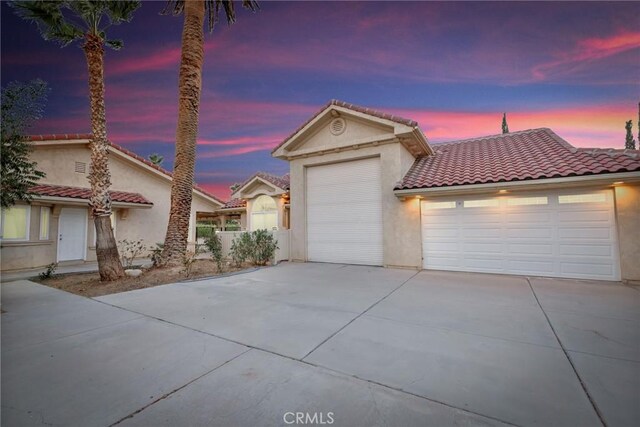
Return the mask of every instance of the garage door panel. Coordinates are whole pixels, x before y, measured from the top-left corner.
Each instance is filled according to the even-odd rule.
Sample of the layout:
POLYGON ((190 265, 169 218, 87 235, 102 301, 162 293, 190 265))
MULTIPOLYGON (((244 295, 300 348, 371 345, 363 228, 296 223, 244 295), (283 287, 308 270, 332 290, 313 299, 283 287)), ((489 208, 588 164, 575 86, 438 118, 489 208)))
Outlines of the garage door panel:
POLYGON ((553 245, 545 243, 522 243, 524 244, 516 243, 512 243, 507 245, 508 252, 515 255, 524 254, 532 254, 536 255, 547 254, 553 253, 553 245))
POLYGON ((464 247, 468 253, 499 253, 503 252, 503 243, 499 241, 491 243, 492 242, 474 242, 464 241, 464 247))
POLYGON ((578 256, 589 256, 608 257, 612 257, 614 253, 612 245, 592 244, 587 245, 581 244, 560 244, 559 249, 559 255, 578 256))
POLYGON ((508 260, 506 266, 508 270, 521 274, 535 274, 546 273, 548 274, 553 273, 554 269, 553 262, 553 258, 548 257, 536 259, 532 257, 528 259, 518 259, 508 260))
POLYGON ((500 228, 494 227, 496 228, 483 228, 467 227, 465 226, 462 230, 462 235, 469 238, 493 238, 500 234, 500 228))
POLYGON ((529 228, 511 228, 506 230, 506 234, 507 238, 512 239, 547 239, 551 238, 554 233, 552 229, 548 227, 542 226, 533 226, 529 228))
POLYGON ((552 220, 551 214, 547 212, 515 212, 511 213, 507 213, 506 218, 507 223, 521 224, 544 224, 552 220))
POLYGON ((362 264, 371 265, 381 265, 383 260, 381 179, 379 158, 310 167, 306 169, 307 245, 307 259, 311 261, 362 264))
POLYGON ((527 196, 514 195, 497 197, 490 199, 477 197, 461 198, 440 202, 435 199, 422 202, 434 206, 441 204, 456 207, 449 209, 430 209, 422 211, 423 249, 423 264, 425 268, 461 271, 470 271, 613 280, 619 280, 620 275, 612 191, 608 190, 585 191, 567 195, 556 192, 527 196))
POLYGON ((560 263, 561 272, 568 275, 573 275, 577 277, 582 277, 589 278, 594 276, 603 278, 610 277, 614 272, 614 267, 610 264, 604 263, 600 264, 593 260, 587 260, 581 261, 577 260, 574 262, 564 262, 560 263))
POLYGON ((585 227, 565 227, 558 230, 558 237, 565 239, 596 240, 602 239, 607 241, 611 239, 611 230, 607 227, 608 228, 585 227))
POLYGON ((594 211, 586 211, 582 210, 578 211, 562 211, 558 212, 558 219, 562 222, 589 221, 590 222, 594 221, 597 222, 607 222, 611 221, 611 214, 609 210, 605 209, 594 211))

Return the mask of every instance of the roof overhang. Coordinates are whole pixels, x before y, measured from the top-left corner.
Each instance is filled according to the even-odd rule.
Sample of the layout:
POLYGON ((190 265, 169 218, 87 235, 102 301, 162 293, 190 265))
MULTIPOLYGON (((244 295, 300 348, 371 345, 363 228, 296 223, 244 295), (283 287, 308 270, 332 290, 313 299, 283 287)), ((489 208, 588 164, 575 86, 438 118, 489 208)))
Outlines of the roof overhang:
MULTIPOLYGON (((172 176, 168 173, 150 166, 144 162, 137 159, 131 155, 122 151, 113 145, 108 146, 109 153, 123 160, 167 181, 172 181, 172 176)), ((89 138, 78 138, 75 139, 32 140, 31 144, 37 147, 67 147, 71 145, 87 145, 91 142, 89 138)), ((193 193, 206 200, 219 206, 223 206, 224 203, 194 187, 193 193)))
POLYGON ((552 178, 518 181, 478 184, 472 184, 440 187, 394 190, 394 194, 401 199, 414 196, 429 196, 434 197, 438 196, 459 195, 475 193, 489 193, 501 190, 521 190, 525 191, 557 188, 564 187, 599 186, 610 186, 617 182, 622 182, 626 184, 640 183, 640 171, 635 171, 631 172, 611 173, 602 174, 552 178))
MULTIPOLYGON (((33 199, 35 201, 56 203, 73 205, 80 206, 89 206, 89 200, 85 199, 69 197, 45 196, 34 196, 33 199)), ((115 208, 121 208, 148 209, 153 207, 153 204, 132 203, 128 202, 120 202, 112 201, 111 205, 115 208)))
POLYGON ((424 134, 417 125, 413 126, 358 111, 338 105, 329 105, 307 123, 272 151, 272 156, 284 160, 290 160, 297 157, 322 154, 326 152, 335 151, 335 147, 318 147, 310 152, 303 150, 295 150, 305 139, 312 135, 334 118, 342 116, 383 126, 390 129, 389 133, 383 136, 352 141, 349 146, 343 146, 339 148, 340 152, 346 149, 357 149, 369 145, 377 145, 381 143, 387 143, 400 142, 415 157, 434 154, 424 134))
POLYGON ((265 185, 271 190, 267 192, 262 191, 261 194, 268 194, 266 195, 274 196, 288 193, 288 191, 261 177, 257 175, 250 179, 243 185, 234 191, 231 196, 233 198, 251 198, 258 194, 249 191, 251 188, 257 185, 265 185))

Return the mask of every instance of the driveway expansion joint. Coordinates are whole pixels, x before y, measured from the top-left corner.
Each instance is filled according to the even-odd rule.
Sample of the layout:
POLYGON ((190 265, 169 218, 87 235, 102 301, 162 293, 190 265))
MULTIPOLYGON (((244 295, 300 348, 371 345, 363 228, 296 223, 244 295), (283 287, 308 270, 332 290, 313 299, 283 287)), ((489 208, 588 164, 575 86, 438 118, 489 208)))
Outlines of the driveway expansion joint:
POLYGON ((527 282, 532 293, 536 301, 555 337, 579 382, 590 403, 603 426, 608 427, 603 415, 597 405, 593 397, 588 390, 587 386, 578 372, 570 356, 569 351, 565 347, 557 333, 550 319, 539 300, 529 277, 526 277, 527 282))
POLYGON ((299 360, 303 360, 305 359, 320 347, 328 341, 346 328, 350 325, 355 321, 364 315, 374 307, 394 293, 402 287, 408 282, 420 273, 420 269, 411 276, 385 295, 380 299, 371 305, 362 312, 348 322, 316 346, 304 356, 299 360))
POLYGON ((151 402, 126 416, 113 423, 108 426, 113 427, 119 424, 128 419, 132 418, 136 415, 142 412, 146 409, 167 398, 207 375, 224 366, 238 358, 243 355, 252 350, 250 347, 232 358, 200 375, 195 378, 163 395, 151 402))

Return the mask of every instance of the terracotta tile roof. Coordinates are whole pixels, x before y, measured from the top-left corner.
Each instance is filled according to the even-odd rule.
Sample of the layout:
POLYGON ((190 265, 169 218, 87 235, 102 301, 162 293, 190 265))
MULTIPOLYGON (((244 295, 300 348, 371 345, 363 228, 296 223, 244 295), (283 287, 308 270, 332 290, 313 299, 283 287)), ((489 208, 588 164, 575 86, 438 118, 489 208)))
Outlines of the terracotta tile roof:
POLYGON ((412 127, 417 127, 418 123, 413 120, 382 112, 377 110, 360 106, 334 99, 332 99, 317 112, 294 131, 272 150, 272 154, 279 148, 287 142, 295 135, 329 107, 333 105, 349 109, 358 112, 406 125, 412 127))
MULTIPOLYGON (((90 139, 92 138, 92 134, 49 134, 47 135, 34 135, 27 137, 32 141, 44 141, 67 140, 90 139)), ((115 149, 170 177, 172 177, 172 173, 131 151, 119 145, 109 141, 109 144, 115 149)), ((222 204, 225 202, 213 195, 198 185, 194 183, 193 188, 198 191, 215 200, 222 204)))
POLYGON ((435 155, 418 158, 395 189, 407 189, 441 187, 460 185, 503 182, 633 171, 640 170, 640 150, 618 150, 575 148, 548 128, 535 129, 432 145, 435 155))
POLYGON ((235 198, 237 199, 232 199, 225 203, 225 205, 220 209, 238 209, 245 208, 246 206, 246 201, 243 199, 235 198))
POLYGON ((282 176, 278 176, 270 173, 260 171, 256 173, 242 183, 237 187, 239 189, 243 187, 256 177, 259 177, 274 185, 283 190, 288 191, 290 186, 290 176, 288 173, 282 176))
MULTIPOLYGON (((63 186, 46 184, 39 184, 32 187, 32 191, 42 196, 46 196, 70 198, 89 200, 91 195, 91 189, 89 188, 63 186)), ((152 205, 154 204, 140 194, 120 191, 109 191, 109 193, 113 202, 130 203, 148 205, 152 205)))

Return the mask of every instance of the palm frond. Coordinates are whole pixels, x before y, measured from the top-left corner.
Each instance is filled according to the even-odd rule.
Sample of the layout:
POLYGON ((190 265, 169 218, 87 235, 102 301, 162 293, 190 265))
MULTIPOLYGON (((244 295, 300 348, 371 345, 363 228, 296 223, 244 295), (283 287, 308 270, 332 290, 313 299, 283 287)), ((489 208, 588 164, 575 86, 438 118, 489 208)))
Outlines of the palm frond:
POLYGON ((132 1, 106 1, 107 5, 106 9, 107 15, 112 25, 118 25, 123 22, 130 22, 133 17, 134 12, 141 6, 141 2, 137 0, 132 1))
POLYGON ((76 25, 66 20, 62 13, 62 8, 65 7, 67 2, 58 0, 52 0, 48 1, 40 0, 38 1, 13 1, 9 3, 17 15, 28 21, 36 24, 42 36, 46 40, 53 40, 59 42, 63 47, 67 45, 78 38, 82 38, 84 34, 83 30, 76 25))
MULTIPOLYGON (((234 3, 232 0, 201 0, 204 1, 207 12, 207 20, 210 33, 214 28, 219 19, 221 9, 224 9, 227 22, 230 25, 236 22, 234 3)), ((161 13, 161 14, 168 14, 179 15, 184 11, 185 1, 187 0, 167 0, 165 7, 161 13)), ((254 12, 260 9, 258 2, 254 0, 242 0, 242 6, 246 9, 250 10, 254 12)))

